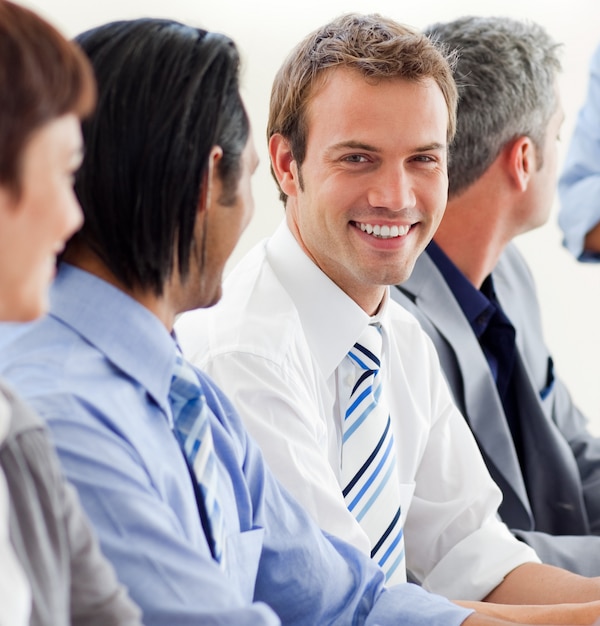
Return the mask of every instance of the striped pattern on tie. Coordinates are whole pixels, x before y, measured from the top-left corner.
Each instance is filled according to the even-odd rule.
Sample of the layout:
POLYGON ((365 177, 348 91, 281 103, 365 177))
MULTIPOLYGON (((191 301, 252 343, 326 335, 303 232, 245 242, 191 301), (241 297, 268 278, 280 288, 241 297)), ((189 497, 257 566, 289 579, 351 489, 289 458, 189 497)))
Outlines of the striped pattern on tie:
POLYGON ((224 523, 222 510, 217 498, 218 488, 218 473, 217 462, 209 420, 209 408, 194 369, 178 354, 169 394, 169 400, 172 408, 174 424, 173 429, 196 479, 203 500, 210 531, 208 539, 213 556, 219 563, 223 564, 223 547, 224 523))
POLYGON ((342 440, 342 473, 343 493, 347 507, 353 514, 371 541, 371 556, 385 572, 387 584, 393 584, 406 581, 403 529, 402 527, 399 483, 396 466, 394 440, 389 413, 382 400, 381 369, 380 357, 382 346, 381 330, 378 326, 370 325, 347 355, 355 366, 356 378, 344 418, 342 440))

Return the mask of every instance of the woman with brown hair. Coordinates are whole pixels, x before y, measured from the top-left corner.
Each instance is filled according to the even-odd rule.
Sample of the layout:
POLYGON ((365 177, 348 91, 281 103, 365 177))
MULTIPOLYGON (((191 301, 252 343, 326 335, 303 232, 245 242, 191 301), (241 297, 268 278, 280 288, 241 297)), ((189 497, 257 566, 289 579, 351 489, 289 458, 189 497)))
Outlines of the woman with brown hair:
MULTIPOLYGON (((47 310, 47 290, 53 276, 56 258, 67 240, 82 224, 82 213, 72 188, 73 178, 83 156, 80 120, 94 108, 96 83, 85 55, 40 17, 25 8, 0 0, 0 321, 24 322, 34 320, 47 310)), ((64 479, 43 422, 4 385, 0 383, 0 626, 29 624, 43 626, 139 624, 139 613, 116 578, 111 565, 103 557, 73 489, 64 479)))

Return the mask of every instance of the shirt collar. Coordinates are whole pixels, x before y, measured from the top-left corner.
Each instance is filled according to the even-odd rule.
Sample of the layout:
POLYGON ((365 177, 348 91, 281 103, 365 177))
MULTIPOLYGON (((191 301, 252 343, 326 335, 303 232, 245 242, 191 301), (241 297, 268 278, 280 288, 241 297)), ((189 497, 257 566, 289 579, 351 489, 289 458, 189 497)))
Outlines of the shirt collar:
MULTIPOLYGON (((327 378, 332 375, 366 327, 373 319, 333 282, 303 251, 284 220, 268 242, 266 252, 267 258, 275 274, 296 306, 309 347, 323 374, 327 378)), ((387 323, 388 299, 387 292, 376 318, 383 326, 387 323)))
POLYGON ((116 367, 135 380, 151 395, 167 416, 171 415, 168 403, 168 394, 175 361, 176 348, 173 338, 159 319, 145 307, 119 289, 92 274, 62 262, 50 293, 50 314, 72 328, 83 338, 102 352, 116 367))

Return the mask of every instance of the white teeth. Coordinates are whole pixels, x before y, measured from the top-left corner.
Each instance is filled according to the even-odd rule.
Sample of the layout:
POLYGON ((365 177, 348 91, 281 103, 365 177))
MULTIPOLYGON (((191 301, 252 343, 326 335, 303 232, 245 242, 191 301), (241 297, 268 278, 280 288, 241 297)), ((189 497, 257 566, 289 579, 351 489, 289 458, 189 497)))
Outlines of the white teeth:
POLYGON ((405 235, 410 231, 410 226, 406 225, 399 226, 395 225, 391 226, 385 225, 374 225, 367 223, 358 223, 360 229, 368 234, 372 234, 377 237, 384 238, 394 238, 405 235))

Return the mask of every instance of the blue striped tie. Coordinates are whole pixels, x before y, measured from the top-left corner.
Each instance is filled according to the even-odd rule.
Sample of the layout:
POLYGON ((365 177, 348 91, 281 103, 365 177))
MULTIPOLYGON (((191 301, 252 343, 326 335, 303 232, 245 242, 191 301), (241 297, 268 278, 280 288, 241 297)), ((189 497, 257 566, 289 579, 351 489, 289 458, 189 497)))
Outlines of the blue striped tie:
POLYGON ((347 355, 355 365, 356 379, 344 418, 342 441, 342 480, 345 502, 371 541, 371 556, 385 572, 387 585, 406 581, 406 574, 403 530, 401 516, 399 480, 397 472, 394 440, 389 413, 382 398, 380 359, 382 348, 381 328, 370 324, 347 355))
POLYGON ((199 488, 200 497, 197 496, 202 522, 212 554, 216 561, 223 564, 223 544, 224 526, 222 509, 217 498, 218 472, 217 463, 209 420, 210 409, 207 404, 196 373, 190 364, 185 361, 178 353, 169 394, 169 400, 172 408, 174 424, 173 430, 199 488))

